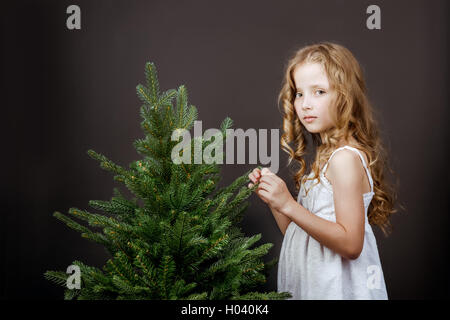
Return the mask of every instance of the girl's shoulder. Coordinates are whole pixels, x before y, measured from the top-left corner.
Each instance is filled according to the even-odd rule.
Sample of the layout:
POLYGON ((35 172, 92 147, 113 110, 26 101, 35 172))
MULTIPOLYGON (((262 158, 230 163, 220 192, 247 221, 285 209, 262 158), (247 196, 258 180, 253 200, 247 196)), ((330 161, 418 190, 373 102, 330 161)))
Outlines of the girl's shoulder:
POLYGON ((331 156, 328 161, 328 166, 327 164, 326 172, 340 171, 343 172, 350 169, 356 168, 356 165, 361 162, 359 155, 355 151, 348 148, 342 148, 335 150, 331 156))
POLYGON ((363 147, 355 143, 349 143, 335 149, 332 153, 332 155, 328 161, 329 162, 334 156, 342 151, 346 152, 348 154, 353 154, 358 157, 359 157, 360 154, 363 158, 366 165, 367 167, 368 162, 368 158, 366 153, 363 149, 363 147))
POLYGON ((356 177, 362 181, 364 186, 365 186, 364 191, 370 191, 370 183, 366 174, 366 170, 368 161, 367 156, 364 151, 350 145, 342 147, 335 150, 328 162, 328 165, 324 172, 325 178, 332 184, 335 179, 339 176, 343 178, 352 176, 356 177), (364 161, 360 160, 364 159, 364 161))

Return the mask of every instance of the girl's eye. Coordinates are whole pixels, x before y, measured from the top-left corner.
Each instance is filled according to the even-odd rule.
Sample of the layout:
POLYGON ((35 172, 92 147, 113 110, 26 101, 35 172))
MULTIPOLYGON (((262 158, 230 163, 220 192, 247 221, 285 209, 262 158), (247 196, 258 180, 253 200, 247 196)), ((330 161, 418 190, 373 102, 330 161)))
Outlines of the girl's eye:
MULTIPOLYGON (((302 97, 302 93, 298 92, 295 94, 296 98, 300 98, 302 97)), ((317 90, 316 93, 320 92, 320 94, 318 95, 322 95, 326 92, 322 90, 317 90)))

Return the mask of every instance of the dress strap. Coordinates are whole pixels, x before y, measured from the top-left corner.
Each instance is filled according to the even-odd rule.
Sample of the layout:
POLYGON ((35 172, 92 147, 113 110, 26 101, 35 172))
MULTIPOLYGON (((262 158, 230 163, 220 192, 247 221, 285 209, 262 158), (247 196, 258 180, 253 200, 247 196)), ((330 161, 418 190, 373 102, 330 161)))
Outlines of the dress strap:
POLYGON ((371 176, 370 172, 366 165, 366 163, 363 156, 362 155, 359 150, 353 147, 349 146, 346 145, 346 146, 341 147, 334 150, 324 167, 323 169, 323 173, 325 173, 327 167, 329 162, 337 151, 344 149, 344 148, 357 152, 362 162, 364 168, 368 177, 370 185, 371 191, 372 193, 373 191, 373 180, 371 176))

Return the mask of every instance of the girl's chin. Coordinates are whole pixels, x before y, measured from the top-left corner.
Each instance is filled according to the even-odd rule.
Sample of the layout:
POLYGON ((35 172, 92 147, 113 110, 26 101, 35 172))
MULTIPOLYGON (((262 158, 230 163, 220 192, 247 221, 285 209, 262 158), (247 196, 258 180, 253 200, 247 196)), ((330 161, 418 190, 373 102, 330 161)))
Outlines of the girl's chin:
POLYGON ((313 133, 317 133, 321 132, 320 127, 319 129, 316 127, 309 124, 307 124, 303 126, 305 127, 305 128, 308 132, 313 133))

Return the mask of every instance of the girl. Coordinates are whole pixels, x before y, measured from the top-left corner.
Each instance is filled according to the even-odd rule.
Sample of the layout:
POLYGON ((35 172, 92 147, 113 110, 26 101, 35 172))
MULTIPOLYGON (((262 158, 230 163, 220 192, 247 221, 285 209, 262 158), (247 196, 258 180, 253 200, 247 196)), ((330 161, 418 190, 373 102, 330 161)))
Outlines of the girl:
POLYGON ((395 190, 390 188, 384 180, 383 169, 387 163, 385 155, 366 93, 365 83, 360 65, 350 51, 341 45, 327 42, 302 47, 288 62, 284 82, 279 97, 284 109, 281 143, 283 150, 289 154, 289 165, 294 158, 301 165, 295 176, 296 190, 300 188, 296 202, 283 180, 265 168, 253 170, 249 177, 253 183, 257 183, 256 194, 269 206, 284 237, 280 254, 278 270, 278 292, 291 292, 293 299, 384 299, 388 298, 376 242, 371 225, 379 225, 385 234, 389 225, 388 218, 394 211, 395 190), (308 136, 316 148, 315 160, 310 174, 305 176, 305 156, 308 136), (294 142, 295 152, 288 144, 294 142))

